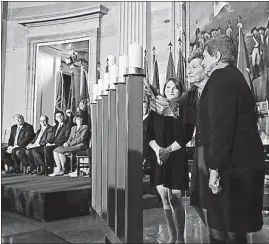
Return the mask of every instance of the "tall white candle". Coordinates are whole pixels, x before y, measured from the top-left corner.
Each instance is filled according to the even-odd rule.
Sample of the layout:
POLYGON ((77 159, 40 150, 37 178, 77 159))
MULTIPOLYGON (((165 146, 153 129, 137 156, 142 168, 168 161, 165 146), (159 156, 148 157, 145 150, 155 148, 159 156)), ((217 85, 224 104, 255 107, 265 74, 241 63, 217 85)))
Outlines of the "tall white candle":
POLYGON ((135 43, 129 45, 129 67, 134 68, 142 68, 143 60, 143 49, 142 45, 135 43))
POLYGON ((126 69, 128 68, 129 59, 128 61, 128 56, 124 55, 120 56, 119 57, 119 80, 117 81, 122 82, 124 82, 124 77, 122 76, 126 73, 126 69))
POLYGON ((124 55, 123 56, 119 56, 119 77, 124 75, 126 73, 126 69, 130 66, 128 66, 129 63, 128 56, 124 55))
POLYGON ((117 79, 119 74, 118 71, 119 73, 118 66, 115 64, 113 65, 110 67, 109 67, 110 83, 110 88, 115 88, 114 84, 117 83, 117 79))
POLYGON ((103 86, 104 84, 103 91, 104 89, 104 94, 108 94, 107 89, 108 91, 110 80, 110 74, 106 72, 105 74, 104 72, 104 79, 103 86))
POLYGON ((98 79, 98 98, 101 99, 101 95, 103 88, 103 79, 98 79))

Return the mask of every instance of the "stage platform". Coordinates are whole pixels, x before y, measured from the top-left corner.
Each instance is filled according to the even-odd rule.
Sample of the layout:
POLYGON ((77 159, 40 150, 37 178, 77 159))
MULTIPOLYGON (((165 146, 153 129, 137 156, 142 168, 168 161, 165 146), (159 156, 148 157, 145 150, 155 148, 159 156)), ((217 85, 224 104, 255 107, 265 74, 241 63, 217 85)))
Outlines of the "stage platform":
MULTIPOLYGON (((2 210, 12 212, 43 221, 50 221, 73 217, 81 216, 89 214, 89 210, 91 206, 91 178, 87 177, 70 177, 66 176, 56 177, 36 176, 26 175, 2 175, 2 183, 1 187, 2 191, 2 210)), ((156 189, 149 187, 149 177, 144 177, 143 182, 143 191, 144 209, 152 208, 161 205, 158 201, 156 189)))
POLYGON ((13 212, 43 221, 49 221, 72 217, 85 215, 89 213, 89 209, 91 204, 91 179, 84 177, 77 177, 73 178, 69 177, 50 177, 40 176, 18 175, 11 176, 7 175, 2 175, 2 183, 1 187, 2 191, 2 210, 13 212))

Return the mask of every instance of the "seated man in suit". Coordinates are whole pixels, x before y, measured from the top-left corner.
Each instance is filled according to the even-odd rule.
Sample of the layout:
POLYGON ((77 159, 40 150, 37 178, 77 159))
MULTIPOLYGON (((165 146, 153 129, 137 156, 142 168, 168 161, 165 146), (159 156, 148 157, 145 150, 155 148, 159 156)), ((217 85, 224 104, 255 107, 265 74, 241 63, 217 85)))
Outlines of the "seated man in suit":
MULTIPOLYGON (((52 173, 54 164, 53 151, 56 147, 62 146, 67 140, 69 136, 72 125, 72 123, 67 122, 69 121, 64 121, 64 113, 61 111, 56 111, 54 115, 55 116, 56 124, 53 128, 53 137, 51 141, 46 143, 44 150, 45 151, 33 151, 33 156, 36 163, 36 164, 40 165, 44 165, 43 170, 38 174, 41 175, 48 175, 48 173, 52 173)), ((72 114, 67 114, 67 116, 71 115, 72 114)))
POLYGON ((30 173, 35 175, 36 171, 36 165, 40 165, 37 161, 36 163, 33 156, 35 151, 36 152, 43 152, 46 144, 52 142, 53 140, 53 128, 52 126, 48 124, 48 117, 45 115, 41 115, 40 119, 40 123, 41 127, 37 132, 35 137, 31 142, 29 145, 27 145, 26 149, 22 150, 18 153, 18 157, 23 163, 25 167, 30 165, 30 173))
POLYGON ((67 141, 61 146, 57 148, 53 151, 54 158, 56 165, 57 168, 55 172, 49 175, 50 176, 55 176, 62 175, 64 174, 66 158, 67 155, 71 155, 72 152, 76 152, 78 151, 85 150, 89 145, 88 138, 89 134, 88 127, 87 125, 83 125, 83 119, 81 115, 76 115, 75 118, 76 126, 71 127, 71 132, 69 137, 67 141))
POLYGON ((4 161, 7 165, 12 167, 10 169, 5 172, 8 173, 19 173, 20 171, 19 166, 20 168, 20 160, 18 157, 18 153, 19 155, 20 151, 25 149, 25 148, 34 137, 35 135, 34 131, 33 126, 25 122, 23 116, 19 114, 14 114, 13 119, 16 124, 11 127, 11 131, 10 136, 8 143, 8 147, 2 148, 2 157, 4 161))

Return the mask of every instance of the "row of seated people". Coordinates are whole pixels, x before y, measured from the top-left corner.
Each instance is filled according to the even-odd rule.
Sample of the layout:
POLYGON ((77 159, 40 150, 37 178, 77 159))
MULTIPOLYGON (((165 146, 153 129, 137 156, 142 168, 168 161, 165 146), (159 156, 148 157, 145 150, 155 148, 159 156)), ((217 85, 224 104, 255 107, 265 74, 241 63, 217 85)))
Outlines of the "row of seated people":
POLYGON ((83 124, 83 118, 80 114, 76 115, 74 119, 76 125, 74 125, 71 112, 66 112, 70 120, 64 121, 64 114, 61 110, 54 113, 56 125, 54 126, 49 125, 48 117, 45 115, 40 116, 40 128, 35 135, 33 126, 25 122, 23 116, 19 114, 14 115, 13 117, 15 124, 11 127, 11 131, 7 147, 2 147, 2 158, 5 165, 6 174, 15 173, 21 173, 20 168, 20 162, 22 162, 25 174, 34 174, 54 176, 67 174, 66 161, 67 156, 71 156, 71 154, 79 151, 86 150, 89 146, 89 142, 90 134, 88 125, 83 124), (43 166, 41 171, 37 173, 37 166, 43 166))

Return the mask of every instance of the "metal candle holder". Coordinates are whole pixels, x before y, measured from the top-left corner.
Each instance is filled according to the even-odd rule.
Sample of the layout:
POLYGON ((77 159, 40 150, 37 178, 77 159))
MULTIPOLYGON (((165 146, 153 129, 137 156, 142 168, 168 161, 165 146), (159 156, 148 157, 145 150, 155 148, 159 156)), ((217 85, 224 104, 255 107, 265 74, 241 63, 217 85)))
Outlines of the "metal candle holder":
POLYGON ((145 76, 144 71, 142 68, 134 67, 130 67, 126 69, 126 74, 124 74, 124 77, 127 77, 128 75, 141 76, 145 76))

